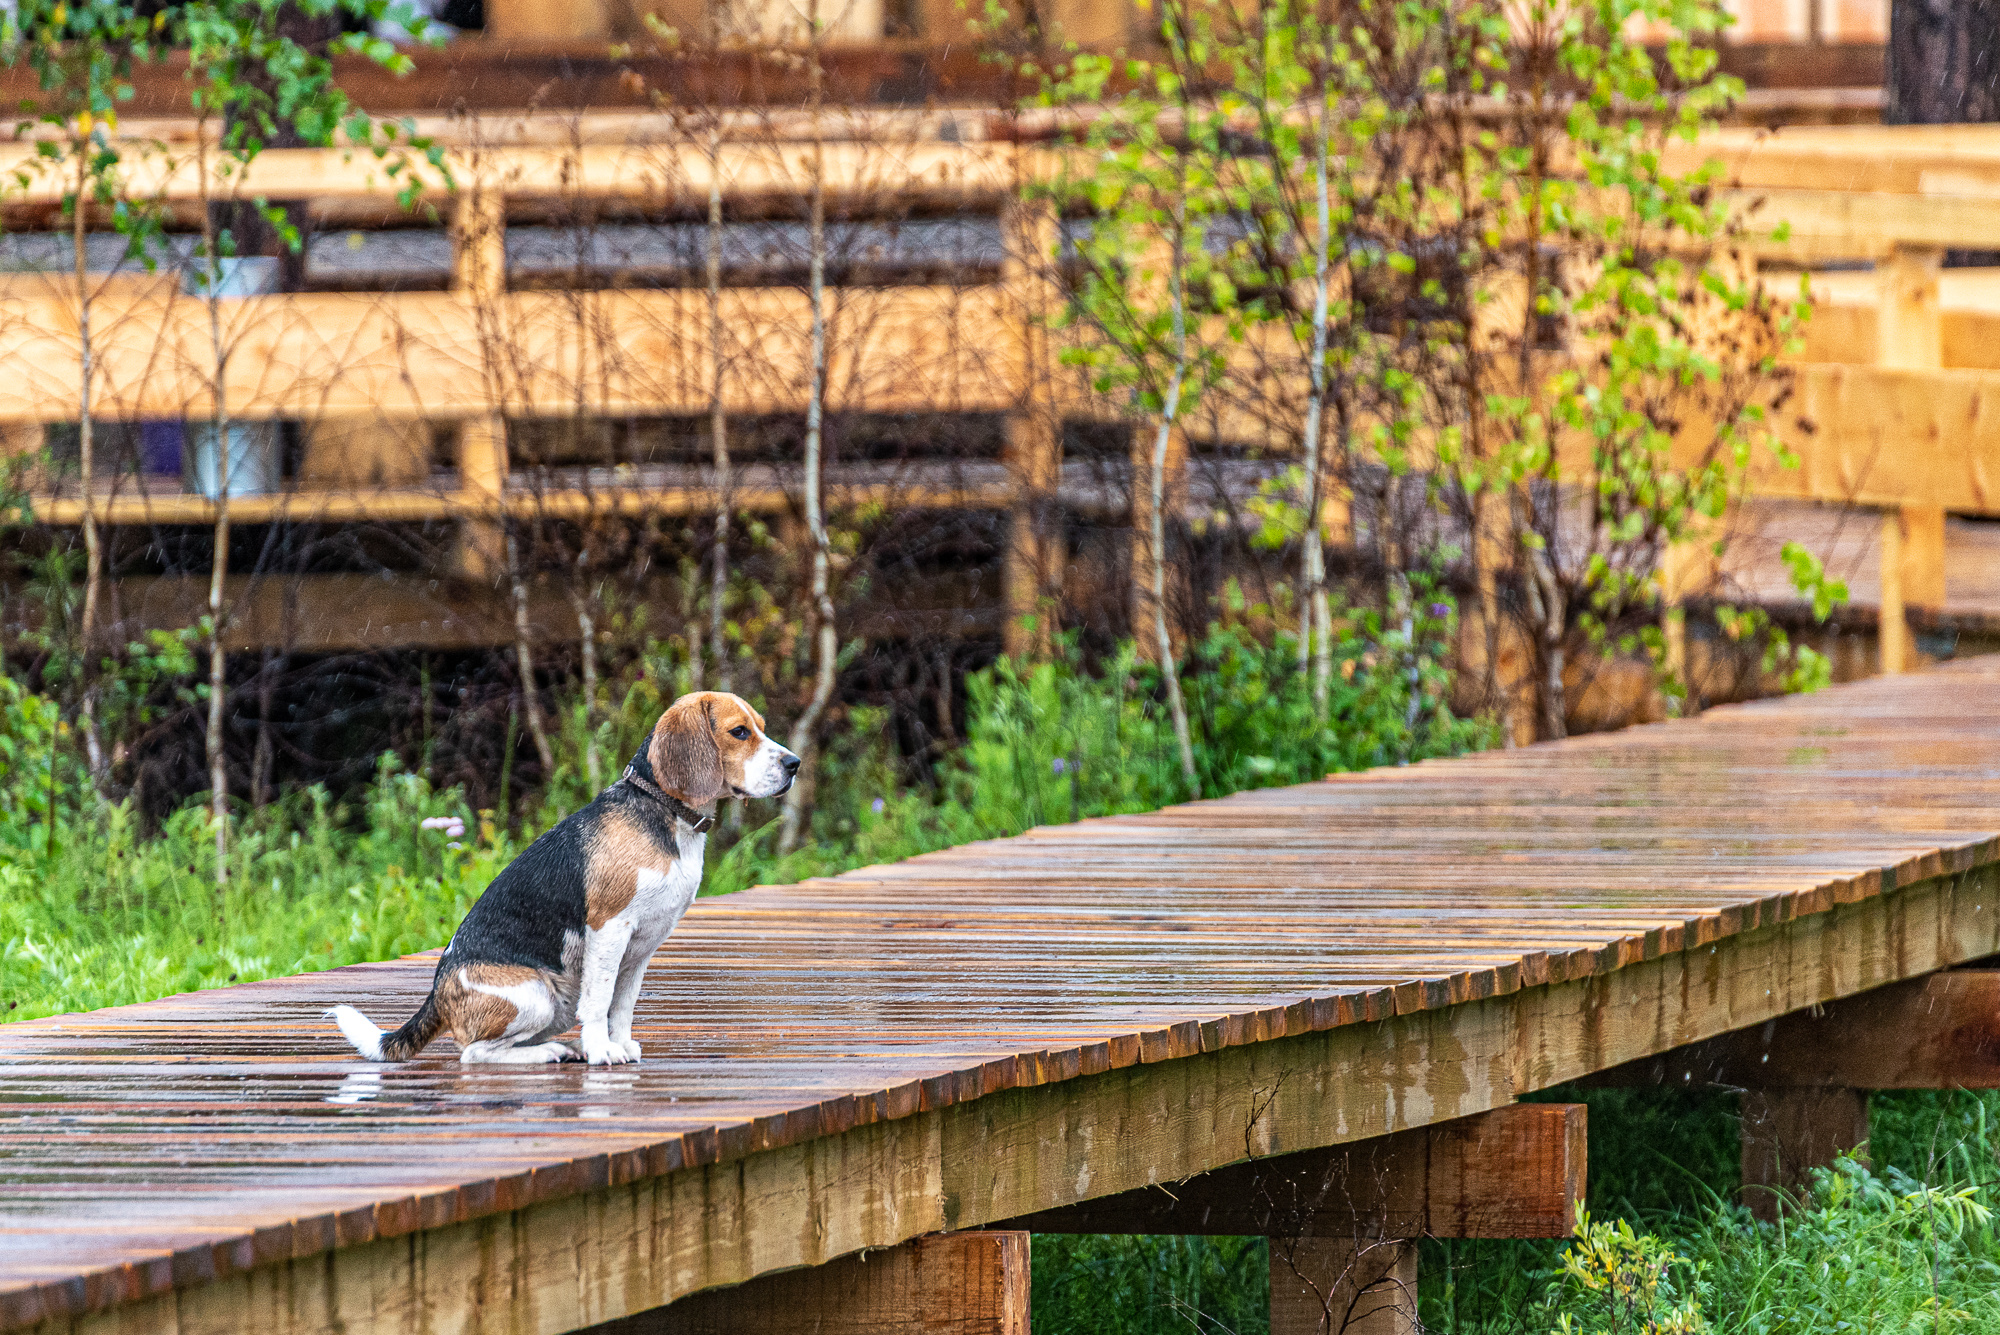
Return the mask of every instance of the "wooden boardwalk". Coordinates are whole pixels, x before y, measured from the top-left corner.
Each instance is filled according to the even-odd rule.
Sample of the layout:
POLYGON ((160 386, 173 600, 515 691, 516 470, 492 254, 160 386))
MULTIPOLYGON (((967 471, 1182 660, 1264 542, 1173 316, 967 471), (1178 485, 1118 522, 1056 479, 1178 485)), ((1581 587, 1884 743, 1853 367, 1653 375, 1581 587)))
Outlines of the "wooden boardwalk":
POLYGON ((1334 1144, 1501 1107, 1521 1093, 2000 949, 2000 658, 1715 712, 1702 719, 1058 827, 830 879, 700 901, 655 965, 635 1030, 648 1055, 639 1069, 462 1070, 447 1039, 420 1062, 383 1068, 355 1060, 321 1011, 348 1000, 383 1022, 406 1016, 426 988, 432 961, 419 957, 0 1027, 0 1329, 79 1330, 82 1316, 119 1306, 119 1331, 562 1331, 653 1307, 685 1293, 946 1229, 993 1223, 1262 1155, 1334 1144))

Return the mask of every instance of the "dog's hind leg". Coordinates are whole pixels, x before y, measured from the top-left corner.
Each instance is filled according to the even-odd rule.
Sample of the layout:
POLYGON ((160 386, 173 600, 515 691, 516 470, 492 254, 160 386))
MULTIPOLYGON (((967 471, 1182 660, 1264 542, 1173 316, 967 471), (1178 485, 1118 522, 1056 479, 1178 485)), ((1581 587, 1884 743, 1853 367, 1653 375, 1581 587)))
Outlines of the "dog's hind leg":
POLYGON ((577 1058, 577 1050, 568 1044, 554 1041, 537 1044, 517 1045, 508 1040, 474 1041, 461 1050, 460 1061, 465 1064, 552 1064, 577 1058))
POLYGON ((539 1040, 552 1029, 556 1018, 556 1001, 547 982, 535 972, 507 966, 472 965, 459 972, 454 979, 462 988, 462 1002, 454 1016, 454 1032, 461 1044, 460 1061, 465 1064, 535 1064, 559 1062, 576 1055, 575 1049, 564 1043, 539 1040))

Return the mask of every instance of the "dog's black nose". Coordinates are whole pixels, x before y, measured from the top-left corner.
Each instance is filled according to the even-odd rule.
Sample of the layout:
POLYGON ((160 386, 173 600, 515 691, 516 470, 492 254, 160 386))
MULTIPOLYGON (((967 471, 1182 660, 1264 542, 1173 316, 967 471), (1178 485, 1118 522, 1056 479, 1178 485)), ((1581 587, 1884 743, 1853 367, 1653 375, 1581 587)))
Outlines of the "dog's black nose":
POLYGON ((796 755, 787 753, 780 762, 787 776, 795 775, 801 766, 801 759, 796 755))

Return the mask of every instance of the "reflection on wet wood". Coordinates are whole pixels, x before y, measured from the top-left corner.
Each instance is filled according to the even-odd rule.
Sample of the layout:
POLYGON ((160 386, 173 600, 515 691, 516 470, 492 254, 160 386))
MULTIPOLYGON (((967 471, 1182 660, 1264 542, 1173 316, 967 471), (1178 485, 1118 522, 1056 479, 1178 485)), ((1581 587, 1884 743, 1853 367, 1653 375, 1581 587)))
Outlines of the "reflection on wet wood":
MULTIPOLYGON (((0 1028, 0 1327, 69 1331, 83 1314, 121 1307, 119 1329, 389 1332, 412 1328, 567 1330, 655 1307, 692 1292, 945 1230, 986 1225, 1265 1157, 1348 1143, 1505 1107, 1520 1094, 2000 951, 1999 663, 1973 659, 1943 669, 1568 743, 1401 768, 1028 833, 831 878, 699 902, 651 972, 635 1031, 648 1056, 637 1070, 465 1071, 445 1043, 420 1061, 385 1069, 356 1061, 321 1011, 338 999, 387 1022, 408 1014, 427 987, 432 960, 417 957, 0 1028)), ((1051 778, 1050 816, 1067 812, 1067 791, 1051 778)))

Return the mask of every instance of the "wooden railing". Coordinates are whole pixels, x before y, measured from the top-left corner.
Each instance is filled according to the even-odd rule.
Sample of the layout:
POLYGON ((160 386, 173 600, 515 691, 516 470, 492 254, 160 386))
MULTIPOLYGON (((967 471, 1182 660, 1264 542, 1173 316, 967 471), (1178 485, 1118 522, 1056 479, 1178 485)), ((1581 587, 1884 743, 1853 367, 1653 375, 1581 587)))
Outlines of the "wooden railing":
POLYGON ((1763 220, 1789 222, 1789 239, 1765 247, 1765 258, 1817 270, 1830 263, 1866 261, 1868 271, 1813 272, 1816 308, 1796 368, 1796 413, 1807 425, 1791 438, 1801 464, 1796 470, 1766 469, 1755 481, 1760 494, 1860 505, 1881 510, 1881 637, 1884 670, 1897 671, 1913 661, 1907 611, 1940 609, 1944 600, 1945 515, 2000 515, 2000 320, 2000 273, 1942 268, 1947 250, 1989 252, 2000 235, 2000 126, 1794 128, 1767 135, 1733 129, 1673 150, 1672 164, 1688 168, 1704 157, 1720 157, 1736 195, 1763 220))
MULTIPOLYGON (((481 143, 461 132, 442 170, 420 165, 419 204, 446 217, 456 253, 451 292, 309 293, 221 301, 226 369, 220 376, 205 303, 164 282, 107 284, 95 302, 94 419, 206 418, 220 389, 232 417, 317 423, 298 491, 231 501, 241 519, 452 520, 468 527, 463 552, 475 568, 503 514, 687 513, 713 504, 699 488, 617 483, 586 489, 510 487, 506 423, 539 417, 701 415, 710 405, 706 296, 698 291, 507 292, 503 277, 507 213, 619 201, 659 208, 706 206, 713 176, 736 211, 794 206, 806 187, 811 146, 781 140, 727 145, 714 165, 699 149, 619 141, 614 118, 601 118, 583 144, 481 143), (396 465, 416 422, 457 424, 456 475, 396 465), (406 476, 367 487, 316 480, 406 476)), ((1818 275, 1819 308, 1796 368, 1797 470, 1763 469, 1759 493, 1882 509, 1884 665, 1909 661, 1903 610, 1942 603, 1944 514, 2000 514, 2000 380, 2000 276, 1940 268, 1945 249, 1982 249, 2000 235, 2000 128, 1721 131, 1670 153, 1679 168, 1719 156, 1736 202, 1761 223, 1789 222, 1789 236, 1758 245, 1767 268, 1866 260, 1875 270, 1818 275)), ((837 348, 832 375, 844 411, 1002 414, 1009 420, 1008 482, 907 489, 924 504, 1026 510, 1046 499, 1060 477, 1059 422, 1105 412, 1082 384, 1052 372, 1032 312, 1046 300, 1047 219, 1015 203, 1020 183, 1047 169, 1046 149, 1003 141, 944 142, 939 112, 892 117, 905 138, 827 144, 819 161, 835 206, 862 212, 921 206, 1004 214, 1005 258, 985 282, 846 290, 840 299, 869 335, 837 348)), ((0 285, 0 428, 17 448, 36 445, 40 423, 75 419, 80 364, 74 284, 51 276, 0 285)), ((796 288, 732 288, 723 294, 725 322, 740 345, 724 373, 724 407, 733 414, 800 412, 805 405, 807 301, 796 288)), ((404 182, 365 152, 271 151, 236 189, 309 205, 322 219, 383 219, 404 182)), ((109 523, 205 523, 214 507, 200 496, 114 493, 90 501, 109 523)), ((134 193, 182 204, 201 196, 186 148, 168 149, 134 171, 134 193)), ((1032 525, 1021 522, 1008 587, 1031 602, 1032 525)), ((59 525, 81 520, 81 496, 42 496, 36 511, 59 525)), ((58 186, 32 176, 0 205, 47 206, 58 186)), ((747 510, 783 508, 783 492, 751 487, 735 498, 747 510)))

